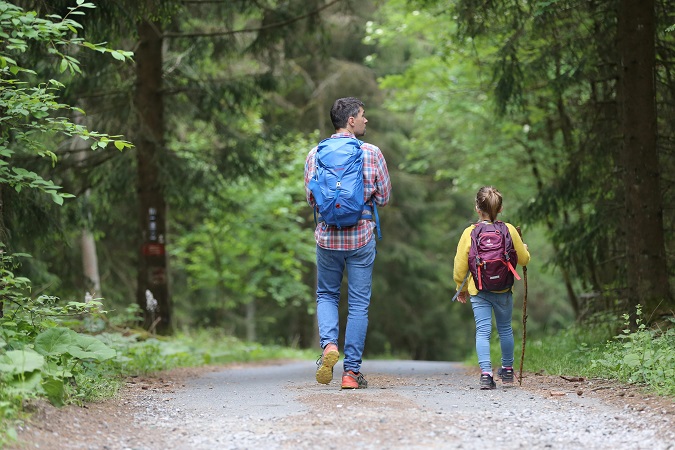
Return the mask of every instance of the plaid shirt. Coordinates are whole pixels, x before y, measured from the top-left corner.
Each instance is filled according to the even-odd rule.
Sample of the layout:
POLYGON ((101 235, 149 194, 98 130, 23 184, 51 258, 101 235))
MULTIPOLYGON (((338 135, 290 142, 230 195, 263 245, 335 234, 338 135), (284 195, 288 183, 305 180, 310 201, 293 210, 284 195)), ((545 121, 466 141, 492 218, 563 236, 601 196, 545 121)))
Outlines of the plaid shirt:
MULTIPOLYGON (((379 206, 385 206, 389 201, 391 190, 391 183, 385 159, 379 148, 365 142, 361 147, 363 151, 364 201, 372 205, 372 200, 379 206)), ((317 245, 325 249, 338 250, 353 250, 365 246, 374 236, 375 221, 362 219, 356 226, 339 229, 335 226, 330 226, 320 221, 315 230, 315 238, 317 245)), ((306 160, 304 176, 306 195, 309 205, 315 208, 315 202, 308 185, 315 172, 317 146, 310 151, 306 160)), ((331 138, 346 137, 355 137, 349 133, 332 134, 331 138)))

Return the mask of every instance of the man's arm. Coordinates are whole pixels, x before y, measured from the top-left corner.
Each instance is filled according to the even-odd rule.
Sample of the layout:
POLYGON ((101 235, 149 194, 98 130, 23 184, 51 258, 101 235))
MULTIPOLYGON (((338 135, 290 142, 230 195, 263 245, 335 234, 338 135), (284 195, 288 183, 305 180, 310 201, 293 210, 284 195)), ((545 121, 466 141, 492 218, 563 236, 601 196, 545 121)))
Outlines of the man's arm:
POLYGON ((306 199, 309 205, 313 207, 315 206, 314 196, 309 188, 309 183, 310 179, 314 176, 315 168, 315 157, 316 149, 313 149, 308 155, 306 159, 304 173, 304 180, 306 195, 306 199))
POLYGON ((385 206, 389 201, 392 187, 391 185, 391 181, 387 166, 386 161, 381 151, 378 148, 376 152, 376 161, 377 173, 375 183, 375 193, 373 196, 375 203, 379 206, 385 206))

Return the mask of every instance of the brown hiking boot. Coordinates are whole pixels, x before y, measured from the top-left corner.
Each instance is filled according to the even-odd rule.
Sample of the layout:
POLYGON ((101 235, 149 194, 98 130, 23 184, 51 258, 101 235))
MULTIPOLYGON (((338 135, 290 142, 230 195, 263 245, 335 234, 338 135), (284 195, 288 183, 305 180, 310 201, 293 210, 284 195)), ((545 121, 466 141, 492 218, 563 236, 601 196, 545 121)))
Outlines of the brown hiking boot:
POLYGON ((324 348, 322 354, 317 361, 316 379, 318 383, 324 384, 328 384, 331 382, 333 375, 333 367, 337 362, 339 357, 338 346, 332 343, 328 343, 324 348))

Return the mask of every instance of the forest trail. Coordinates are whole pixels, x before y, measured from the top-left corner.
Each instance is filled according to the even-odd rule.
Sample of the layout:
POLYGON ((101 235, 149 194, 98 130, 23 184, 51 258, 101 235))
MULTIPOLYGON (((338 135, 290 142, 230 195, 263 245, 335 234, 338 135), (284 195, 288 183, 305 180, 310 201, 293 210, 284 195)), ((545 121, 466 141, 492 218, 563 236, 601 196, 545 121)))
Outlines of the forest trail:
POLYGON ((362 390, 341 390, 339 386, 340 362, 331 385, 318 385, 314 379, 314 363, 310 361, 271 362, 176 370, 155 376, 131 379, 118 399, 80 407, 57 409, 41 404, 32 423, 19 431, 20 441, 12 449, 40 448, 121 450, 234 449, 451 449, 518 448, 587 449, 675 449, 675 404, 672 399, 644 395, 637 389, 602 380, 565 380, 560 377, 528 375, 521 386, 506 387, 498 381, 496 390, 484 391, 478 389, 478 374, 458 363, 411 361, 364 361, 362 369, 369 382, 369 388, 362 390))

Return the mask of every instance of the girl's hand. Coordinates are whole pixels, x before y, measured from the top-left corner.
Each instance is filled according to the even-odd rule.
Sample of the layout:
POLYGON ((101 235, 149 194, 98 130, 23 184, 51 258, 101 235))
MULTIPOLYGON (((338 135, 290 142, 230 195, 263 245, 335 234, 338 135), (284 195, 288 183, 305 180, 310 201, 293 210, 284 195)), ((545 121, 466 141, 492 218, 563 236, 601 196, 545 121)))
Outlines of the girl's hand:
POLYGON ((465 291, 461 291, 457 297, 457 301, 461 302, 461 303, 465 304, 467 299, 466 296, 467 296, 467 292, 465 291))

